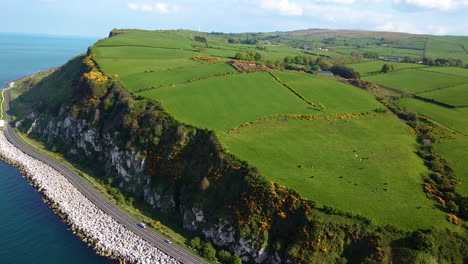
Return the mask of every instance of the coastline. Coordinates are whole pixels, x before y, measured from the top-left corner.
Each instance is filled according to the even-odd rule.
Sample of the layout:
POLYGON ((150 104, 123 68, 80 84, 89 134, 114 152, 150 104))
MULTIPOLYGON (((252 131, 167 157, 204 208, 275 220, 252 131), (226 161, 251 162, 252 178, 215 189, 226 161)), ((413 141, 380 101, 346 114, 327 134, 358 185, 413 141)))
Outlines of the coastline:
POLYGON ((129 230, 99 208, 88 199, 61 174, 48 165, 29 156, 18 149, 8 141, 2 131, 0 134, 0 159, 19 169, 24 177, 40 192, 44 200, 56 214, 60 216, 65 223, 69 226, 73 233, 80 237, 83 241, 93 248, 96 253, 102 256, 117 260, 121 263, 181 263, 155 247, 129 230))

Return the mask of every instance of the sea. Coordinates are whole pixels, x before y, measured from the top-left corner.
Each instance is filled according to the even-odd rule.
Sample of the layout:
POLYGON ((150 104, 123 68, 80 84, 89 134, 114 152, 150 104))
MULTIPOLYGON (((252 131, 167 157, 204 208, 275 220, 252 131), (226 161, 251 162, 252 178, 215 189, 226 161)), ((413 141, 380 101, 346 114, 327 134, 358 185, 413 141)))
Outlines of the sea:
MULTIPOLYGON (((42 197, 28 182, 17 169, 5 163, 0 160, 0 263, 5 264, 45 264, 112 263, 116 262, 97 255, 94 251, 71 232, 66 224, 43 202, 42 197)), ((52 36, 0 33, 0 88, 4 87, 9 82, 18 78, 51 68, 63 65, 71 58, 86 52, 88 47, 98 40, 95 38, 61 37, 52 36)))

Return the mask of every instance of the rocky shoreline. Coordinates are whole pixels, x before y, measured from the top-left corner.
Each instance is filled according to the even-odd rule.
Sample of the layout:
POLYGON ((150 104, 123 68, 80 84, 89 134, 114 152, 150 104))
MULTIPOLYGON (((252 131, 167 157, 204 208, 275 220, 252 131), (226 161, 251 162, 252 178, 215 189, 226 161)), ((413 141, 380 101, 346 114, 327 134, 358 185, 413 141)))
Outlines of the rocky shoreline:
POLYGON ((126 228, 91 202, 61 174, 48 165, 31 157, 19 150, 8 141, 2 131, 0 134, 0 159, 18 168, 33 186, 43 195, 45 202, 49 204, 53 211, 57 214, 70 226, 71 230, 96 251, 100 255, 117 260, 121 263, 180 263, 138 236, 126 228))

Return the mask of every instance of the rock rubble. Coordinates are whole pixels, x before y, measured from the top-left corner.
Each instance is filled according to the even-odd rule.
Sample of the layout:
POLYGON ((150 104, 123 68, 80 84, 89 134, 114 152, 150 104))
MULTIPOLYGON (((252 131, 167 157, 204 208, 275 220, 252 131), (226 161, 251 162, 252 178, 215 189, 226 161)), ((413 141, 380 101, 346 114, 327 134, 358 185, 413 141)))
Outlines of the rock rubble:
POLYGON ((169 256, 129 230, 99 208, 87 198, 62 175, 50 166, 29 156, 18 149, 9 142, 3 133, 0 133, 0 158, 20 169, 25 177, 42 193, 45 199, 59 216, 70 226, 74 233, 81 237, 84 241, 94 248, 97 253, 104 256, 118 260, 122 263, 179 263, 178 261, 169 256))

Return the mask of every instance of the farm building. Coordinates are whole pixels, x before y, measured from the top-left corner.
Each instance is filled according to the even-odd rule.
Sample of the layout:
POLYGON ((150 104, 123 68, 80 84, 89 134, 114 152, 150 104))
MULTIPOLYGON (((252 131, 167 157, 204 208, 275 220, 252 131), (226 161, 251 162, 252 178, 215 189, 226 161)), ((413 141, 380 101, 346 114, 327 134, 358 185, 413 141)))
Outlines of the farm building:
POLYGON ((310 73, 315 75, 326 76, 334 76, 334 74, 332 72, 328 71, 311 71, 310 73))

